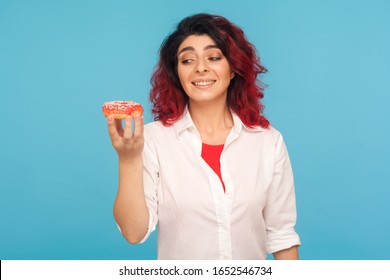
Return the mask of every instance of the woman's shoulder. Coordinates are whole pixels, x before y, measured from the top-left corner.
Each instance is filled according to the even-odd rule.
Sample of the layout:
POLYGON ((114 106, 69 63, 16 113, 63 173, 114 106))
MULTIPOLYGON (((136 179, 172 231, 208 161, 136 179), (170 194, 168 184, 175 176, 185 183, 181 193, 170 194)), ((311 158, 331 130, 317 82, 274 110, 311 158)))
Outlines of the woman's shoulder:
POLYGON ((144 129, 144 133, 146 137, 157 138, 161 138, 159 137, 170 135, 168 134, 174 133, 173 128, 173 126, 166 126, 160 121, 153 121, 146 124, 145 123, 144 129))
POLYGON ((266 128, 261 128, 261 134, 267 137, 268 137, 274 141, 274 142, 283 141, 283 137, 281 132, 276 128, 273 126, 270 125, 266 128))
POLYGON ((270 124, 266 130, 271 134, 275 136, 281 136, 281 133, 278 129, 271 125, 270 124))

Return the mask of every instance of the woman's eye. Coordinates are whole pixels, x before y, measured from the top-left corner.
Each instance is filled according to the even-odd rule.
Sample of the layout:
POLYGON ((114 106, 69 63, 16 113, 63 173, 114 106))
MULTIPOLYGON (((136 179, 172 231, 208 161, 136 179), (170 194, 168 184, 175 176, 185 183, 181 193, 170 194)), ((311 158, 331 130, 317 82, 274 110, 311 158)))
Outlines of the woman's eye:
POLYGON ((190 59, 185 59, 181 60, 181 63, 184 64, 188 64, 192 62, 194 60, 190 59))
POLYGON ((209 60, 213 61, 217 61, 221 59, 221 57, 217 56, 212 56, 214 57, 210 57, 209 60))

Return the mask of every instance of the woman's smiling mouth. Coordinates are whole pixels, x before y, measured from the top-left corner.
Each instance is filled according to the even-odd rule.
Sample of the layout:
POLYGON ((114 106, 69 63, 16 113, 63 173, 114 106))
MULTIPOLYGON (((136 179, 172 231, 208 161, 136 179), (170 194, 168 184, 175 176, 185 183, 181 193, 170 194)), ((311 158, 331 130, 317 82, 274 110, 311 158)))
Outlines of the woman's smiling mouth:
POLYGON ((194 84, 196 86, 206 86, 214 84, 217 81, 215 80, 206 80, 202 81, 195 81, 191 83, 194 84))

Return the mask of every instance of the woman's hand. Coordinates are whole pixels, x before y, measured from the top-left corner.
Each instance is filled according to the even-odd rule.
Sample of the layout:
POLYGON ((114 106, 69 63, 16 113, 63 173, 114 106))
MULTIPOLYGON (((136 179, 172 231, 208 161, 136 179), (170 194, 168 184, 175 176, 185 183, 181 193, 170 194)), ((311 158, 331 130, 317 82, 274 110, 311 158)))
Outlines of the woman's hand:
POLYGON ((143 133, 144 129, 144 118, 138 116, 134 118, 134 132, 132 126, 132 122, 133 118, 129 115, 125 120, 125 124, 123 129, 122 124, 122 120, 114 119, 112 116, 108 116, 107 119, 108 127, 108 131, 110 136, 111 142, 117 153, 120 160, 125 160, 125 161, 141 157, 144 144, 144 137, 143 133))

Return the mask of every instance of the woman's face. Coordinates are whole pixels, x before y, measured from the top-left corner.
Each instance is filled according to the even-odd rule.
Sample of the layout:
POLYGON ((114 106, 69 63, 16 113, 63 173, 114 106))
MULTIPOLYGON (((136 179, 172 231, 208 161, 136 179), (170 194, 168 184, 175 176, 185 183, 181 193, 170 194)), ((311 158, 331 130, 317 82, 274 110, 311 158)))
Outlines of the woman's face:
POLYGON ((226 103, 227 90, 231 80, 235 76, 226 58, 221 51, 216 45, 214 41, 207 35, 190 35, 182 42, 178 49, 178 74, 180 82, 184 90, 192 102, 200 102, 220 100, 226 103))

